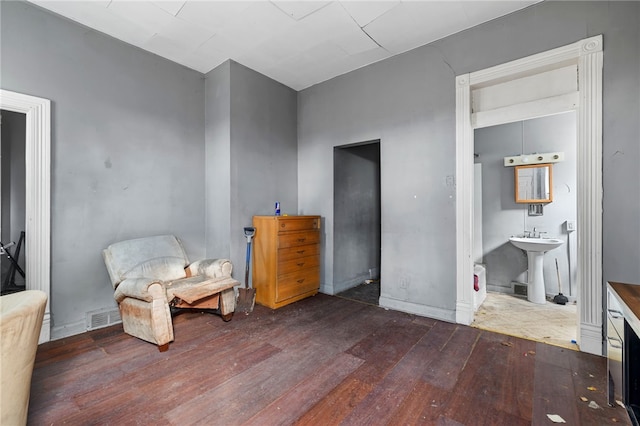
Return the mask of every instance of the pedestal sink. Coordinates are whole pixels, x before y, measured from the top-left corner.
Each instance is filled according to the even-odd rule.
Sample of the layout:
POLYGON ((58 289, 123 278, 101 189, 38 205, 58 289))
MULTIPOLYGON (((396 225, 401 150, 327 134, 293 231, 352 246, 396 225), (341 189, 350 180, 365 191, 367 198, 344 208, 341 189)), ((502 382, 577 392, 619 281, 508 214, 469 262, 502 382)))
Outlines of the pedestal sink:
POLYGON ((556 238, 534 238, 512 237, 508 240, 515 246, 527 252, 528 262, 528 300, 534 303, 542 304, 546 303, 545 287, 544 283, 543 266, 544 253, 560 246, 565 242, 556 238))

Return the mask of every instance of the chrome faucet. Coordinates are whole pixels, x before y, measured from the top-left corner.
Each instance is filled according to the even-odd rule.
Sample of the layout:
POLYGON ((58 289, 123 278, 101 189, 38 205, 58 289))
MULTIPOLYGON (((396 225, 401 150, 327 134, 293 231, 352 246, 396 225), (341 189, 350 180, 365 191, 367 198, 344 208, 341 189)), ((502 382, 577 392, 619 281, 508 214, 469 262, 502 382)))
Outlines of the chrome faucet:
POLYGON ((539 238, 541 234, 546 233, 538 231, 536 227, 534 227, 532 231, 525 230, 524 233, 524 237, 527 238, 539 238))
POLYGON ((534 226, 533 231, 525 231, 525 237, 530 238, 544 238, 543 234, 547 234, 547 232, 545 231, 537 231, 539 230, 535 227, 534 226))

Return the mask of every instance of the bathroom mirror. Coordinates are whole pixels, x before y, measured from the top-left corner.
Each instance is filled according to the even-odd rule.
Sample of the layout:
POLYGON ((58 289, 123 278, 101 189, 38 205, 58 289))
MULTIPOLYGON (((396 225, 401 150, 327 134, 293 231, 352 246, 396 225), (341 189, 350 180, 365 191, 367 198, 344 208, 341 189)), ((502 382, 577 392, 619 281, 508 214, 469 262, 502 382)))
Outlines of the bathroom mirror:
POLYGON ((515 195, 516 203, 547 203, 552 201, 552 164, 538 164, 534 165, 515 166, 515 195))

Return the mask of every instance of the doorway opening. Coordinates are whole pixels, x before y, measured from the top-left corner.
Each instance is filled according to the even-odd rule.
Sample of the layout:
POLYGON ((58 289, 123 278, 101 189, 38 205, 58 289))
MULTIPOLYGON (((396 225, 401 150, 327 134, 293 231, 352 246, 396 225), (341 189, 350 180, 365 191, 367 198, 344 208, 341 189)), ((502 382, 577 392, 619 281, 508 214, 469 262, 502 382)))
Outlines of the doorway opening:
POLYGON ((474 263, 483 265, 487 298, 477 309, 472 326, 567 348, 577 350, 577 268, 576 259, 577 245, 575 227, 568 227, 567 223, 575 223, 577 215, 577 144, 575 111, 481 128, 474 130, 474 167, 481 168, 481 173, 474 174, 474 263), (562 152, 563 160, 551 165, 553 173, 553 200, 536 214, 529 213, 528 204, 516 203, 515 195, 514 167, 506 167, 504 157, 520 154, 551 152, 562 152), (545 303, 533 303, 528 300, 528 288, 529 274, 527 253, 508 242, 510 238, 534 234, 562 240, 560 246, 545 252, 543 259, 543 275, 545 303), (560 292, 568 298, 568 302, 561 305, 553 302, 554 297, 560 292))
POLYGON ((473 204, 473 129, 575 110, 577 119, 577 247, 578 323, 578 344, 581 351, 601 355, 603 350, 602 314, 603 310, 602 248, 602 97, 603 41, 600 35, 565 46, 490 68, 456 77, 456 173, 458 184, 456 188, 456 243, 457 247, 456 322, 469 325, 474 319, 473 300, 473 260, 472 256, 473 234, 472 208, 473 204), (561 84, 549 84, 550 80, 561 84))
POLYGON ((26 212, 26 162, 25 158, 26 126, 26 114, 4 110, 0 110, 0 126, 1 130, 0 145, 0 241, 3 245, 0 249, 0 294, 8 294, 27 289, 24 274, 25 267, 24 246, 23 248, 26 212))
POLYGON ((51 167, 51 100, 0 89, 0 109, 21 113, 26 115, 25 144, 25 171, 26 175, 25 190, 26 195, 25 206, 25 225, 24 256, 26 260, 25 265, 25 286, 27 290, 42 290, 48 297, 39 339, 39 343, 50 341, 51 325, 50 296, 51 237, 50 171, 51 167))
POLYGON ((378 305, 380 294, 381 234, 381 194, 380 165, 380 140, 334 147, 334 255, 333 282, 334 294, 366 303, 378 305))

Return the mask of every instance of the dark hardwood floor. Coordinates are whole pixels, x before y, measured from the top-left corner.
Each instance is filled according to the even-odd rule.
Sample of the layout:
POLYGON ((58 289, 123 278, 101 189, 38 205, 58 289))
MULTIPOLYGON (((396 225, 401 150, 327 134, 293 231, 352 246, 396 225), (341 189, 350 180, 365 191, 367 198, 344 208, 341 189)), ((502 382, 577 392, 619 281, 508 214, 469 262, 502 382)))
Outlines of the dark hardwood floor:
POLYGON ((34 370, 28 423, 34 425, 129 425, 194 425, 277 425, 384 425, 423 424, 446 425, 507 425, 552 424, 546 414, 558 414, 570 425, 629 424, 624 409, 606 405, 606 362, 604 358, 467 327, 388 310, 358 302, 321 294, 274 311, 257 305, 251 314, 238 314, 226 324, 216 315, 185 312, 174 319, 175 339, 167 352, 160 353, 155 346, 125 334, 119 325, 40 345, 34 370), (602 408, 589 408, 589 401, 594 401, 602 408))

